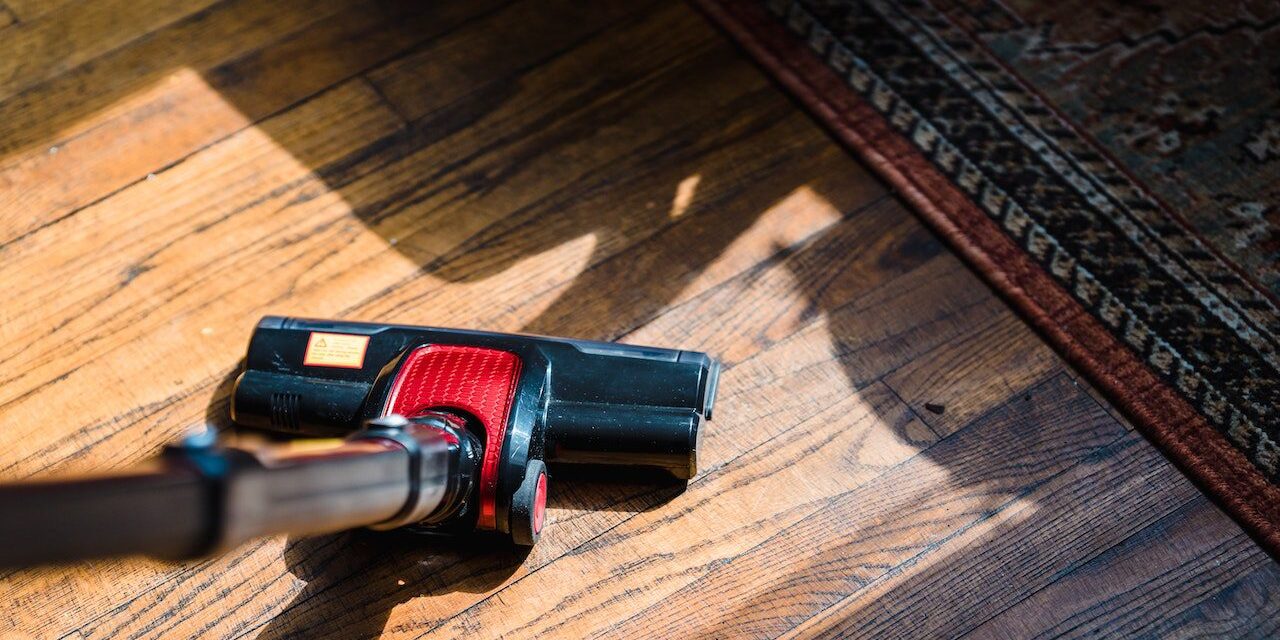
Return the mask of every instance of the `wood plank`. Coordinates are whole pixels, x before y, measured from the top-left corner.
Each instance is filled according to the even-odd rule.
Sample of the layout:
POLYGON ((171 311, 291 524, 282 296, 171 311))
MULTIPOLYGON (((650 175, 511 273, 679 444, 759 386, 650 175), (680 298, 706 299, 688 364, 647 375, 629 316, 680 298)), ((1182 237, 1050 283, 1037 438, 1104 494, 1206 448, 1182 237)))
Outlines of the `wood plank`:
MULTIPOLYGON (((1258 572, 1264 583, 1278 574, 1275 563, 1205 497, 1198 498, 1079 568, 968 634, 967 638, 1095 637, 1100 634, 1130 637, 1162 637, 1174 635, 1180 624, 1231 600, 1232 585, 1258 572)), ((1246 597, 1263 597, 1237 612, 1228 635, 1235 637, 1274 637, 1280 621, 1263 613, 1278 608, 1275 581, 1246 597), (1257 624, 1242 624, 1247 619, 1257 620, 1257 624)))
POLYGON ((1201 495, 1157 450, 1131 431, 1076 466, 1023 496, 1018 507, 1007 509, 949 539, 922 559, 890 571, 783 635, 788 638, 845 637, 959 637, 1077 567, 1201 495))
POLYGON ((6 243, 178 160, 195 149, 247 125, 246 117, 214 92, 200 73, 205 68, 231 60, 275 39, 308 26, 333 12, 317 2, 296 3, 296 13, 250 9, 233 2, 217 5, 210 12, 173 25, 0 102, 0 183, 6 186, 3 210, 23 211, 25 215, 1 217, 0 243, 6 243))
MULTIPOLYGON (((830 350, 841 358, 846 374, 854 388, 862 388, 947 341, 969 333, 975 323, 981 324, 1008 311, 985 288, 971 286, 975 281, 950 254, 926 260, 912 273, 885 282, 864 295, 827 310, 821 319, 777 343, 807 344, 813 332, 829 339, 830 350)), ((767 386, 772 374, 801 369, 812 364, 816 356, 798 347, 791 356, 752 364, 762 372, 750 374, 755 386, 767 386)), ((780 349, 769 353, 781 354, 780 349)))
MULTIPOLYGON (((500 19, 488 21, 484 26, 457 31, 369 73, 369 78, 407 120, 420 120, 448 107, 466 94, 484 94, 485 101, 473 100, 473 104, 492 104, 511 94, 524 73, 554 57, 576 48, 595 35, 599 25, 614 24, 645 12, 658 3, 648 0, 644 2, 618 3, 519 2, 508 9, 500 19)), ((600 95, 610 84, 616 90, 631 82, 626 75, 614 75, 608 67, 602 67, 595 73, 580 77, 579 95, 600 95)), ((679 53, 676 49, 660 47, 670 53, 679 53)), ((484 111, 476 111, 465 117, 474 117, 484 111)))
POLYGON ((1183 609, 1170 616, 1162 623, 1155 625, 1156 635, 1173 640, 1195 638, 1252 635, 1259 638, 1273 638, 1280 634, 1280 563, 1266 563, 1236 579, 1228 578, 1217 585, 1217 592, 1194 605, 1183 609))
POLYGON ((943 435, 953 433, 976 417, 1064 369, 1053 351, 1018 318, 1011 314, 1002 314, 958 340, 944 344, 890 374, 884 380, 931 428, 943 435))
MULTIPOLYGON (((751 272, 680 305, 627 337, 639 341, 691 331, 695 339, 689 343, 710 345, 727 366, 717 406, 768 399, 761 414, 740 416, 758 422, 759 434, 720 427, 706 431, 704 444, 776 436, 788 423, 773 421, 796 406, 823 406, 837 398, 842 389, 863 389, 887 372, 964 333, 976 319, 1001 310, 984 289, 970 289, 971 299, 950 299, 956 306, 938 305, 942 291, 961 291, 970 274, 956 267, 954 256, 922 254, 920 244, 909 239, 916 233, 903 233, 904 242, 891 244, 893 251, 870 255, 881 273, 862 260, 840 263, 837 255, 859 255, 845 251, 850 244, 867 238, 870 234, 855 227, 826 233, 763 272, 751 272), (793 279, 795 273, 811 273, 829 297, 818 299, 829 307, 814 314, 814 297, 793 279), (769 332, 777 329, 777 319, 807 315, 814 317, 781 339, 768 339, 769 332), (804 382, 778 389, 779 381, 801 375, 804 382), (883 321, 886 313, 899 319, 887 330, 883 321), (886 291, 913 292, 887 301, 886 291), (831 388, 829 380, 838 370, 840 387, 831 388), (809 269, 825 262, 828 270, 820 272, 809 269), (776 314, 748 313, 765 307, 776 314)), ((899 214, 898 205, 886 200, 887 206, 869 208, 867 214, 899 214)), ((883 223, 875 226, 880 235, 894 227, 883 223)), ((899 219, 913 227, 915 220, 899 219)))
MULTIPOLYGON (((112 105, 165 80, 170 73, 183 68, 198 72, 236 58, 280 37, 297 32, 336 12, 341 3, 331 0, 302 0, 286 12, 238 0, 231 0, 173 23, 143 38, 131 40, 123 46, 103 51, 88 64, 74 66, 0 100, 0 153, 6 158, 14 153, 34 148, 42 150, 86 131, 99 123, 90 117, 96 114, 116 115, 112 105), (54 112, 47 108, 58 104, 63 108, 54 112)), ((60 25, 49 16, 55 30, 71 29, 60 25)))
POLYGON ((340 5, 334 14, 306 3, 228 3, 220 4, 200 19, 177 24, 0 104, 0 206, 0 210, 23 213, 0 217, 0 245, 71 214, 87 205, 163 169, 245 127, 391 58, 419 43, 445 33, 487 9, 491 3, 448 3, 430 11, 394 4, 387 13, 370 11, 364 6, 340 5))
MULTIPOLYGON (((506 588, 500 595, 464 612, 427 635, 452 636, 478 629, 497 634, 538 635, 556 633, 582 637, 598 634, 623 637, 657 633, 669 637, 735 637, 776 635, 895 566, 932 550, 942 541, 1018 502, 1019 496, 1116 439, 1124 431, 1060 378, 1033 391, 1031 400, 941 442, 871 480, 811 505, 802 518, 778 519, 750 534, 741 533, 709 555, 699 554, 701 535, 688 542, 677 530, 717 531, 719 511, 699 509, 685 519, 643 514, 602 535, 591 546, 506 588), (514 611, 502 604, 513 601, 527 603, 514 611), (708 608, 705 603, 733 603, 708 608)), ((766 501, 760 499, 746 507, 729 508, 722 517, 732 520, 752 516, 766 501)), ((822 484, 827 473, 814 469, 805 482, 822 484)), ((787 491, 770 493, 772 500, 788 503, 787 491)), ((791 460, 803 469, 804 456, 791 460)))
POLYGON ((161 0, 103 0, 64 7, 7 31, 0 47, 0 100, 4 100, 39 82, 55 77, 147 34, 206 9, 215 0, 190 0, 183 2, 168 2, 161 0))
POLYGON ((66 6, 83 0, 6 0, 5 4, 17 19, 28 22, 66 6))
MULTIPOLYGON (((640 343, 664 340, 709 350, 731 367, 778 343, 802 332, 826 335, 824 324, 834 317, 838 320, 847 305, 940 256, 944 250, 894 199, 879 199, 860 211, 851 211, 847 219, 801 245, 784 248, 725 285, 684 300, 677 299, 671 310, 626 334, 625 340, 640 343)), ((829 199, 835 191, 825 186, 822 176, 779 203, 787 216, 822 204, 840 207, 829 199)), ((598 288, 615 277, 623 277, 627 264, 620 262, 611 269, 588 283, 598 288)))

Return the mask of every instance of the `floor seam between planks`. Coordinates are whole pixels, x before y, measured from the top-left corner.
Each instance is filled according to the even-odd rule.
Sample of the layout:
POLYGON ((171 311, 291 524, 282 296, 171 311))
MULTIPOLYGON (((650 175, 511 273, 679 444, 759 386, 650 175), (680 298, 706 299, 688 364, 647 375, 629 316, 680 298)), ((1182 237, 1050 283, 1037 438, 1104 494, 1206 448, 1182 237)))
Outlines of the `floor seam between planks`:
MULTIPOLYGON (((935 443, 946 437, 945 435, 940 433, 921 416, 914 406, 907 402, 901 395, 887 380, 889 374, 884 374, 875 381, 882 384, 898 402, 902 404, 913 418, 927 428, 936 438, 935 443)), ((963 425, 961 429, 967 427, 972 420, 963 425)), ((1003 406, 1003 402, 996 406, 1003 406)), ((921 356, 928 354, 927 352, 921 356)))

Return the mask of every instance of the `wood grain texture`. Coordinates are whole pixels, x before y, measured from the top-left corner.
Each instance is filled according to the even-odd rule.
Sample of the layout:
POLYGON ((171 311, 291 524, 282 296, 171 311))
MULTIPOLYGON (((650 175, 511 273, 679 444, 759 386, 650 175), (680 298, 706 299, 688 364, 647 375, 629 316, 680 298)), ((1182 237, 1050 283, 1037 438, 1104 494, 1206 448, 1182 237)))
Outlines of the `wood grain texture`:
POLYGON ((1137 637, 1195 636, 1206 632, 1237 637, 1274 637, 1280 627, 1275 615, 1276 603, 1265 592, 1275 592, 1276 564, 1242 534, 1218 525, 1227 517, 1198 495, 1194 500, 1147 527, 1120 544, 1070 572, 1051 585, 977 629, 972 638, 1088 637, 1109 634, 1137 637), (1087 583, 1093 589, 1081 589, 1087 583))
POLYGON ((943 344, 891 373, 885 379, 886 383, 934 429, 941 434, 953 433, 977 417, 1062 369, 1062 365, 1047 346, 1024 324, 1014 317, 1002 314, 972 333, 943 344))
POLYGON ((13 15, 15 20, 29 21, 58 9, 77 0, 6 0, 4 4, 13 15))
POLYGON ((144 459, 189 427, 207 421, 225 425, 227 385, 258 315, 279 313, 532 332, 710 350, 726 364, 716 418, 705 435, 702 473, 686 486, 557 476, 543 539, 531 552, 359 532, 308 539, 264 538, 215 559, 176 564, 133 558, 0 574, 0 635, 44 638, 527 637, 1007 636, 1073 634, 1114 627, 1149 635, 1275 633, 1280 570, 1133 432, 887 192, 687 6, 673 2, 342 2, 47 3, 12 0, 0 21, 0 409, 0 476, 9 480, 43 473, 116 469, 144 459))

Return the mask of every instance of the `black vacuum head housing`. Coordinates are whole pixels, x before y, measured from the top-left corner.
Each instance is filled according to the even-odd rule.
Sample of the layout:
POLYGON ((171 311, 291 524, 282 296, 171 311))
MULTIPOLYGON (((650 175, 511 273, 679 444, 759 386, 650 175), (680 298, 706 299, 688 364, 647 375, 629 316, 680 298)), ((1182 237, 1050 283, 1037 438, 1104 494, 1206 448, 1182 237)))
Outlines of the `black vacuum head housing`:
POLYGON ((348 435, 372 421, 399 415, 410 420, 461 424, 472 456, 479 457, 472 490, 450 519, 428 525, 429 530, 449 532, 488 530, 510 533, 517 541, 530 545, 540 532, 546 496, 547 465, 637 466, 661 469, 680 479, 690 479, 697 471, 697 449, 704 420, 711 418, 720 365, 704 353, 578 340, 411 326, 266 317, 256 327, 232 400, 232 418, 241 425, 298 435, 321 436, 348 435))

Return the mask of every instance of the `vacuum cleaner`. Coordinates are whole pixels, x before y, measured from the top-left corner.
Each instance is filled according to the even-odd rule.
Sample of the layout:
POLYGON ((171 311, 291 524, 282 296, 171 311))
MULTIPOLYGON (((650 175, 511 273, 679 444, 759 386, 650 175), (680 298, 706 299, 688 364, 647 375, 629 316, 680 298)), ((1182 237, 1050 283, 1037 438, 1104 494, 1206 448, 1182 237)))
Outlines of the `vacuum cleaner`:
POLYGON ((238 425, 306 439, 257 448, 223 447, 211 429, 170 446, 145 466, 108 476, 0 485, 0 566, 12 567, 133 553, 180 559, 219 553, 257 536, 319 534, 355 528, 400 529, 445 536, 488 535, 532 546, 542 533, 550 470, 575 465, 604 474, 625 467, 648 468, 684 481, 695 475, 703 423, 712 417, 720 365, 705 353, 611 343, 441 328, 266 316, 257 325, 230 399, 231 419, 238 425))

